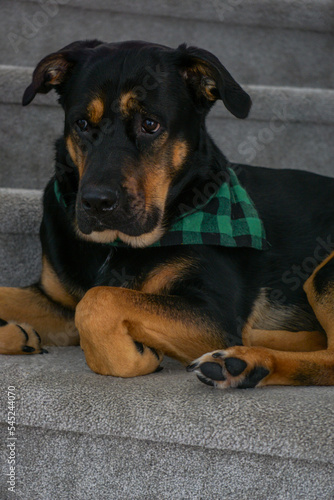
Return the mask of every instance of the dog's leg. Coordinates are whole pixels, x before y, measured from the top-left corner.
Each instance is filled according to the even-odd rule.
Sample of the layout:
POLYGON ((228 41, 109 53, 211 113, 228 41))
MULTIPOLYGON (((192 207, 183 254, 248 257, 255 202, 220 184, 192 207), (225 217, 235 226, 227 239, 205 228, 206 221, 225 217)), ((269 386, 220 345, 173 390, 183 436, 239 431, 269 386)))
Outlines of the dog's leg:
MULTIPOLYGON (((304 285, 308 300, 327 336, 327 349, 323 344, 323 340, 318 343, 314 333, 307 338, 317 348, 323 345, 323 349, 312 352, 286 352, 260 347, 235 346, 222 351, 218 351, 206 354, 192 363, 188 370, 196 372, 205 381, 212 385, 223 388, 232 387, 244 388, 269 385, 334 385, 334 257, 334 252, 316 269, 304 285)), ((306 339, 305 332, 298 332, 306 339)), ((276 334, 268 331, 268 336, 276 334)), ((291 332, 292 336, 296 337, 296 332, 291 332)))
POLYGON ((43 352, 42 346, 51 345, 65 346, 66 345, 79 345, 79 340, 78 333, 74 324, 74 312, 64 308, 59 304, 52 301, 36 287, 32 286, 27 288, 0 288, 0 354, 34 354, 43 352))
POLYGON ((49 345, 65 346, 70 345, 79 345, 79 337, 74 322, 74 309, 78 300, 67 293, 49 264, 44 257, 43 268, 40 286, 34 286, 23 288, 0 287, 0 354, 33 354, 43 352, 42 346, 49 345))
POLYGON ((283 330, 262 330, 245 327, 243 331, 243 345, 248 346, 265 347, 276 350, 294 352, 305 352, 322 350, 327 349, 327 338, 325 333, 318 331, 294 331, 294 332, 283 330))
POLYGON ((223 346, 224 342, 215 333, 215 327, 211 325, 209 319, 197 316, 194 308, 190 307, 181 297, 153 294, 121 288, 105 287, 97 287, 88 291, 76 308, 76 325, 80 334, 80 342, 85 354, 87 363, 93 371, 101 374, 128 377, 147 374, 156 370, 162 359, 163 354, 169 355, 185 363, 206 352, 214 346, 218 348, 223 346))

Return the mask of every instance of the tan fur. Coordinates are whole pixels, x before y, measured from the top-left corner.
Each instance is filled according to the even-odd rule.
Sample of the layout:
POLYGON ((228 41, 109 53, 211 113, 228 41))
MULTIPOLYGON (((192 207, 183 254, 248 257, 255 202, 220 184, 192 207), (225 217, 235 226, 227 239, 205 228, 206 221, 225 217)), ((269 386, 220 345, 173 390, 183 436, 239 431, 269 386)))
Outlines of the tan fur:
POLYGON ((263 288, 255 302, 254 302, 251 314, 248 320, 248 323, 252 328, 262 330, 277 330, 298 331, 301 329, 304 331, 310 331, 321 330, 321 327, 313 314, 302 310, 299 307, 291 305, 287 306, 276 303, 276 304, 271 303, 267 298, 267 294, 270 293, 270 289, 263 288))
POLYGON ((0 327, 0 353, 9 355, 30 354, 22 350, 23 346, 28 346, 35 349, 35 353, 39 353, 41 349, 39 342, 38 336, 33 332, 31 326, 23 323, 20 326, 27 332, 28 340, 22 331, 17 324, 13 323, 8 323, 7 325, 0 327))
POLYGON ((170 184, 170 180, 166 172, 162 167, 160 171, 157 167, 149 173, 146 178, 144 183, 145 195, 145 206, 146 210, 153 206, 158 206, 162 212, 164 210, 167 196, 170 184))
POLYGON ((135 248, 141 248, 149 246, 156 242, 163 236, 165 229, 162 224, 168 192, 172 178, 172 174, 175 169, 180 167, 180 162, 183 162, 188 150, 186 143, 182 141, 178 141, 173 144, 169 144, 167 133, 163 133, 158 139, 154 147, 153 151, 142 159, 140 164, 133 167, 128 164, 128 172, 125 180, 123 186, 131 196, 135 199, 136 209, 141 211, 143 219, 155 207, 159 208, 161 216, 155 228, 151 231, 138 236, 130 236, 122 232, 114 230, 107 230, 100 232, 93 232, 88 235, 82 234, 78 228, 76 229, 79 236, 88 241, 93 241, 103 243, 113 242, 118 238, 135 248), (140 176, 136 173, 140 171, 140 176))
POLYGON ((48 295, 55 301, 66 307, 74 310, 76 306, 79 301, 79 299, 68 293, 63 285, 60 281, 54 270, 46 257, 47 256, 43 256, 43 268, 42 272, 41 281, 43 288, 48 295))
POLYGON ((309 302, 316 314, 318 320, 326 332, 328 343, 328 349, 333 350, 334 352, 334 313, 333 302, 334 298, 332 289, 327 291, 319 297, 315 291, 313 281, 318 271, 325 266, 328 262, 334 258, 334 251, 317 267, 305 283, 304 288, 309 302))
POLYGON ((252 329, 252 321, 256 321, 258 312, 256 306, 243 332, 243 340, 246 346, 235 346, 225 350, 221 359, 212 356, 213 352, 200 359, 200 364, 208 360, 220 363, 224 368, 224 358, 233 357, 243 360, 247 363, 246 369, 239 375, 235 377, 228 375, 226 381, 218 381, 216 385, 222 387, 235 387, 244 380, 245 376, 258 367, 266 368, 270 373, 259 382, 258 386, 271 385, 334 385, 334 323, 333 300, 333 289, 319 296, 315 292, 313 281, 318 271, 323 267, 334 257, 334 253, 320 264, 306 282, 304 288, 309 302, 321 326, 326 331, 326 336, 319 332, 295 332, 260 330, 252 329))
POLYGON ((63 82, 65 75, 72 63, 70 63, 65 59, 63 58, 61 54, 56 54, 48 58, 47 62, 40 66, 38 68, 39 73, 45 73, 49 75, 48 85, 57 85, 63 82))
POLYGON ((72 160, 77 167, 78 169, 80 179, 81 178, 84 172, 86 160, 86 156, 82 151, 80 147, 77 144, 74 138, 70 135, 66 138, 66 143, 67 149, 70 155, 72 160))
MULTIPOLYGON (((208 319, 198 319, 194 313, 177 313, 175 309, 172 313, 159 301, 155 302, 153 295, 127 289, 108 287, 97 287, 90 289, 77 307, 76 316, 76 324, 80 332, 81 345, 84 351, 88 365, 98 373, 129 377, 152 372, 152 361, 156 361, 153 367, 157 366, 157 359, 147 355, 146 361, 142 359, 142 355, 134 350, 129 338, 144 344, 186 363, 205 352, 214 345, 222 347, 214 334, 215 328, 208 319)), ((178 302, 183 299, 174 298, 178 302)))
POLYGON ((103 116, 104 112, 104 103, 101 97, 94 97, 94 98, 89 104, 87 108, 89 119, 92 124, 97 125, 101 120, 103 116))
POLYGON ((172 160, 173 166, 175 170, 179 170, 183 165, 185 159, 188 153, 188 146, 186 142, 186 141, 177 140, 174 145, 173 147, 172 160))
POLYGON ((282 351, 299 352, 307 352, 321 350, 327 348, 327 339, 325 334, 317 331, 310 332, 306 331, 293 332, 282 330, 263 330, 251 329, 243 334, 243 344, 247 346, 260 346, 282 351))
POLYGON ((136 93, 132 90, 121 94, 120 98, 119 99, 119 105, 121 114, 125 117, 128 117, 130 113, 134 111, 135 110, 140 110, 141 108, 136 93))
POLYGON ((78 333, 75 327, 72 319, 67 319, 56 306, 49 302, 45 296, 30 288, 23 289, 2 287, 0 290, 0 318, 9 321, 21 324, 26 323, 30 325, 38 332, 42 339, 42 345, 78 345, 78 333))
POLYGON ((212 91, 212 90, 216 88, 216 84, 214 80, 210 74, 210 68, 201 62, 203 61, 199 61, 190 67, 183 75, 186 80, 194 77, 199 80, 198 85, 198 93, 202 93, 207 99, 214 102, 217 98, 212 91))
POLYGON ((80 237, 88 241, 92 241, 102 243, 107 243, 115 241, 118 237, 122 241, 135 248, 143 248, 149 246, 159 240, 162 236, 164 232, 163 227, 158 227, 149 233, 145 233, 139 236, 130 236, 123 233, 119 231, 109 230, 105 230, 100 232, 94 231, 88 235, 84 234, 77 228, 77 232, 80 237))
POLYGON ((234 346, 224 350, 222 358, 212 357, 212 353, 208 353, 196 361, 201 363, 208 362, 215 362, 222 366, 226 380, 216 382, 217 386, 222 388, 233 387, 237 387, 254 368, 263 367, 269 371, 268 375, 263 378, 257 385, 259 387, 263 386, 276 385, 334 385, 333 357, 333 353, 327 350, 312 352, 298 352, 298 353, 278 351, 261 347, 234 346), (239 375, 231 376, 224 368, 224 359, 231 357, 243 360, 247 363, 246 369, 239 375))
POLYGON ((176 282, 182 279, 189 269, 193 268, 195 264, 191 259, 181 258, 173 260, 170 262, 162 264, 158 266, 150 272, 139 290, 146 293, 168 293, 176 282))

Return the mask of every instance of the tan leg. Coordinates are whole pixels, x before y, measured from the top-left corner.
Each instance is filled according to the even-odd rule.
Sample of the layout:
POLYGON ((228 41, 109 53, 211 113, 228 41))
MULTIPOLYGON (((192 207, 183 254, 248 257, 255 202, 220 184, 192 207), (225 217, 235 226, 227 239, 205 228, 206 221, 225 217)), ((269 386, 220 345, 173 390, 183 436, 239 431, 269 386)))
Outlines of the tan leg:
POLYGON ((243 343, 245 346, 264 347, 276 350, 295 352, 308 352, 312 351, 323 350, 327 348, 327 339, 326 334, 316 331, 300 331, 294 332, 282 330, 278 331, 274 330, 262 330, 249 328, 249 330, 245 336, 243 334, 243 343))
POLYGON ((2 326, 0 326, 0 354, 33 354, 41 352, 42 346, 53 345, 63 346, 68 345, 79 345, 79 340, 78 333, 74 324, 74 311, 66 310, 60 305, 50 300, 40 291, 36 287, 22 288, 8 288, 4 287, 0 289, 0 317, 2 326), (26 348, 31 346, 31 350, 26 348))
MULTIPOLYGON (((325 331, 327 336, 326 344, 320 332, 285 332, 285 338, 292 337, 291 344, 298 351, 302 346, 302 342, 305 342, 305 351, 310 351, 311 347, 317 349, 312 352, 285 352, 264 347, 235 346, 225 350, 206 354, 193 362, 188 371, 195 371, 204 382, 221 388, 234 387, 243 388, 270 385, 334 385, 334 254, 331 254, 314 272, 304 285, 305 292, 319 322, 325 331), (301 341, 297 340, 299 334, 301 341)), ((276 332, 252 330, 248 333, 249 345, 258 345, 262 338, 263 344, 272 347, 279 347, 279 338, 282 332, 276 332)))
POLYGON ((193 309, 186 305, 180 297, 152 294, 122 288, 104 287, 97 287, 88 291, 76 308, 76 325, 79 331, 81 344, 85 354, 87 362, 91 369, 97 373, 125 377, 132 377, 153 372, 159 365, 164 353, 186 363, 205 352, 209 349, 223 347, 223 343, 216 334, 215 327, 206 319, 198 318, 193 309), (140 343, 140 350, 135 342, 140 343))
POLYGON ((79 300, 78 296, 69 293, 61 282, 45 256, 44 255, 40 287, 34 286, 23 288, 0 287, 0 354, 33 354, 43 352, 42 346, 55 345, 60 346, 79 345, 79 336, 74 323, 74 310, 79 300))

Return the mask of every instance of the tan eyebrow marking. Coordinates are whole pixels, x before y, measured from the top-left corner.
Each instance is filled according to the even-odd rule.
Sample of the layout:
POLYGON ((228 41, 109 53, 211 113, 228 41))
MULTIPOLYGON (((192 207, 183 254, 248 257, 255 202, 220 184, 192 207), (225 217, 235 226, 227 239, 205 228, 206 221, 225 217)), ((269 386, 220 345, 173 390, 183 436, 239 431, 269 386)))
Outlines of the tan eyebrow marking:
POLYGON ((132 109, 140 109, 141 107, 138 101, 138 97, 135 92, 132 90, 121 94, 119 102, 120 107, 120 111, 123 116, 128 116, 132 109))
POLYGON ((89 104, 87 109, 90 121, 94 124, 98 124, 102 118, 104 111, 104 104, 103 100, 99 97, 95 97, 89 104))

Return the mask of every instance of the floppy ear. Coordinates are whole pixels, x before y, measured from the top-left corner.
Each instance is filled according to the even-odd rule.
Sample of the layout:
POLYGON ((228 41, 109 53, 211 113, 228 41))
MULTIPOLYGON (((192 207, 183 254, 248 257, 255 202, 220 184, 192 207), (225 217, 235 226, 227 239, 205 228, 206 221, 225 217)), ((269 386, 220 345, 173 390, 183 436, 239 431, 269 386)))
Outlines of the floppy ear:
POLYGON ((250 97, 233 78, 227 70, 213 54, 205 50, 194 47, 188 47, 184 44, 177 48, 181 53, 181 74, 191 90, 195 98, 207 107, 212 105, 217 99, 221 99, 229 111, 238 118, 247 118, 251 107, 251 101, 250 97))
POLYGON ((38 64, 33 73, 32 83, 25 90, 22 101, 23 106, 27 105, 33 100, 37 93, 47 93, 65 81, 71 70, 75 64, 88 55, 88 51, 84 49, 91 49, 103 43, 97 40, 90 40, 88 41, 78 41, 66 46, 58 51, 50 54, 41 60, 38 64))

